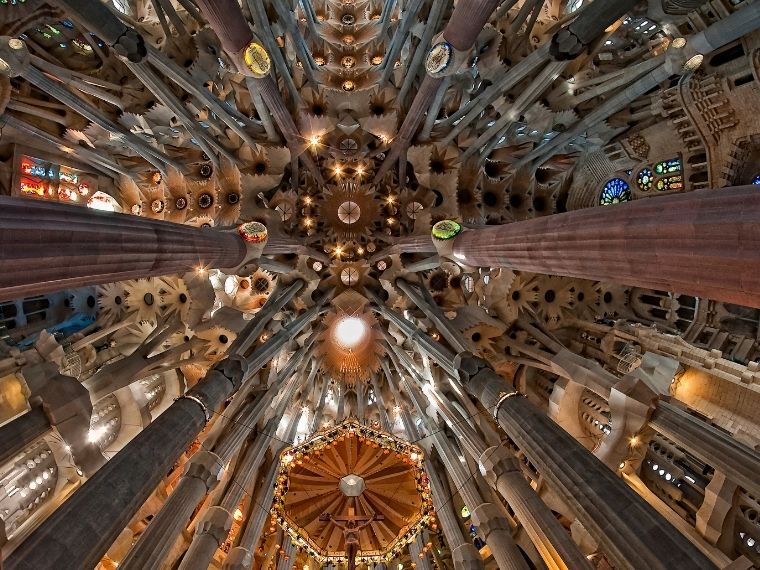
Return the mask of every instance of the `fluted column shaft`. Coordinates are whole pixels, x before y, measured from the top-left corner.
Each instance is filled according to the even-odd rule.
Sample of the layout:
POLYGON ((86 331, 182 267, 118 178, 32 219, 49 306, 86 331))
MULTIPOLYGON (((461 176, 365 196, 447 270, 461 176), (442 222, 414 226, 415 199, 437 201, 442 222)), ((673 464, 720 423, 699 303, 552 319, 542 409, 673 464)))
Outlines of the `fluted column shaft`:
POLYGON ((389 432, 391 431, 391 423, 388 414, 384 397, 380 388, 379 382, 377 377, 373 376, 371 380, 380 417, 380 423, 383 430, 389 432))
POLYGON ((583 525, 602 546, 618 567, 632 570, 646 568, 666 570, 672 568, 715 569, 714 565, 695 547, 614 473, 573 438, 525 398, 516 393, 500 376, 487 368, 469 378, 465 388, 480 401, 486 409, 493 412, 499 424, 520 449, 524 451, 539 471, 570 507, 583 525))
POLYGON ((230 512, 219 506, 211 506, 204 514, 198 523, 191 546, 186 553, 179 567, 180 570, 186 569, 191 570, 207 568, 217 549, 226 539, 232 527, 233 516, 230 512))
MULTIPOLYGON (((197 478, 197 470, 187 469, 179 484, 122 564, 123 568, 138 570, 156 570, 162 566, 164 559, 200 501, 219 482, 224 465, 236 454, 265 411, 270 400, 267 396, 278 391, 279 386, 292 372, 310 347, 304 346, 291 359, 279 374, 277 381, 265 395, 261 395, 258 400, 249 403, 238 421, 225 432, 214 447, 214 453, 202 450, 193 455, 189 464, 199 461, 209 470, 216 464, 217 472, 214 478, 209 478, 206 487, 183 485, 185 479, 197 478)), ((210 558, 203 559, 211 548, 214 537, 220 535, 224 512, 231 513, 242 499, 243 489, 239 480, 247 481, 262 458, 269 444, 268 436, 260 435, 246 453, 237 473, 237 478, 231 484, 220 505, 221 509, 213 512, 213 519, 199 527, 180 568, 187 569, 207 565, 210 558), (201 532, 205 527, 210 533, 201 532)), ((298 383, 292 380, 285 392, 284 402, 288 401, 298 383)), ((280 402, 275 413, 280 416, 284 411, 284 405, 280 402)), ((276 430, 276 424, 266 426, 276 430)), ((215 548, 210 551, 212 556, 215 548)))
POLYGON ((216 31, 223 48, 230 54, 241 52, 254 39, 247 20, 244 16, 237 0, 199 0, 197 3, 212 29, 216 31))
POLYGON ((188 523, 190 517, 200 501, 218 482, 225 465, 217 455, 206 451, 198 451, 188 463, 185 472, 167 500, 120 565, 121 568, 129 570, 156 570, 164 567, 164 561, 176 539, 188 523))
POLYGON ((487 448, 479 458, 480 469, 491 486, 497 489, 509 504, 547 566, 548 570, 559 570, 592 568, 591 564, 580 551, 569 533, 559 522, 553 513, 538 495, 525 478, 515 457, 504 446, 487 448))
MULTIPOLYGON (((305 328, 321 310, 321 305, 315 305, 262 345, 246 360, 233 355, 219 363, 183 397, 177 400, 96 473, 42 524, 5 562, 6 569, 55 570, 63 568, 94 568, 120 533, 154 490, 161 480, 201 431, 211 416, 242 385, 249 368, 256 370, 263 364, 262 359, 305 328)), ((245 344, 247 327, 229 349, 234 354, 237 347, 245 344)))
MULTIPOLYGON (((250 515, 246 526, 239 540, 239 547, 252 552, 260 538, 263 529, 269 517, 269 512, 264 509, 260 509, 255 502, 251 508, 254 510, 254 514, 250 515)), ((263 505, 271 505, 274 497, 274 484, 278 473, 279 465, 277 462, 272 462, 262 487, 262 495, 258 497, 257 503, 263 505)))
POLYGON ((648 423, 660 433, 686 449, 704 462, 719 467, 728 477, 750 492, 760 493, 760 483, 757 476, 760 471, 760 453, 739 442, 725 432, 710 425, 677 406, 660 400, 648 423))
POLYGON ((505 447, 487 447, 486 443, 460 415, 452 409, 449 402, 435 391, 430 391, 435 396, 442 415, 467 452, 480 463, 480 469, 490 486, 496 488, 512 509, 545 563, 549 570, 581 569, 590 567, 589 562, 580 551, 570 535, 562 526, 547 505, 541 499, 522 474, 516 460, 505 447))
POLYGON ((0 260, 4 264, 0 278, 0 301, 61 290, 137 278, 188 272, 198 267, 231 268, 243 262, 246 252, 245 243, 237 234, 119 214, 102 212, 76 206, 22 198, 0 197, 0 260))
MULTIPOLYGON (((461 526, 444 489, 437 470, 428 457, 425 460, 425 468, 427 472, 430 483, 434 504, 436 507, 436 513, 445 537, 451 551, 463 546, 470 544, 463 535, 461 526)), ((480 566, 482 569, 482 562, 480 566)))
POLYGON ((471 510, 473 523, 477 526, 480 533, 491 548, 492 553, 500 569, 505 570, 526 570, 528 567, 512 536, 512 530, 507 520, 494 504, 485 502, 477 488, 472 475, 466 475, 463 471, 461 464, 457 465, 458 461, 446 437, 440 431, 432 433, 434 444, 445 464, 448 472, 452 477, 462 498, 471 510))
POLYGON ((287 535, 284 540, 283 550, 285 554, 280 556, 277 565, 276 570, 290 570, 293 568, 295 561, 295 548, 294 544, 290 541, 287 535))
MULTIPOLYGON (((329 380, 324 377, 319 400, 317 405, 315 408, 311 422, 311 433, 318 431, 322 417, 326 400, 327 393, 329 388, 329 380)), ((312 370, 316 373, 317 367, 315 362, 312 370)), ((309 380, 306 385, 311 385, 311 380, 309 380)))
POLYGON ((460 51, 469 50, 472 46, 493 12, 502 0, 460 0, 457 4, 443 33, 443 37, 456 49, 460 51))
POLYGON ((467 353, 454 356, 451 351, 420 331, 409 332, 416 327, 394 312, 386 309, 383 314, 392 313, 404 332, 415 340, 422 350, 428 351, 429 356, 445 369, 456 369, 456 377, 468 393, 479 401, 520 449, 530 457, 531 461, 573 511, 583 525, 602 546, 620 568, 647 568, 661 570, 678 567, 698 569, 716 568, 704 555, 618 477, 571 436, 516 391, 482 360, 467 353))
POLYGON ((421 535, 418 535, 409 545, 409 550, 412 562, 417 564, 417 566, 422 570, 432 570, 429 559, 425 553, 421 557, 423 547, 421 535))
POLYGON ((506 225, 463 231, 453 242, 453 259, 470 266, 504 267, 531 272, 613 282, 652 289, 678 292, 752 307, 760 307, 760 204, 760 196, 755 185, 717 190, 706 190, 642 200, 611 206, 585 209, 506 225))
MULTIPOLYGON (((473 521, 478 528, 481 535, 491 546, 491 550, 500 570, 527 570, 527 565, 512 537, 512 530, 507 520, 495 505, 485 502, 476 486, 474 478, 478 474, 468 475, 460 463, 446 436, 426 419, 424 396, 416 386, 406 382, 408 396, 414 404, 418 414, 423 420, 430 438, 438 452, 461 497, 471 510, 473 521)), ((415 425, 404 406, 404 419, 408 434, 416 440, 420 438, 415 425)), ((398 356, 404 351, 398 351, 393 359, 395 365, 399 364, 398 356)))

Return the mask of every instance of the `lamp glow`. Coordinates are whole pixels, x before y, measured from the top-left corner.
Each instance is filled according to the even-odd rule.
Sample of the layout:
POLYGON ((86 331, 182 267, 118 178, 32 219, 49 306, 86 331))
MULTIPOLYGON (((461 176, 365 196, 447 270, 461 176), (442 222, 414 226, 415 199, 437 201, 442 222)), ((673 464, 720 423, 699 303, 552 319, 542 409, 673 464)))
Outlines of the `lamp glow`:
POLYGON ((340 320, 335 329, 335 339, 342 345, 348 348, 356 347, 365 338, 367 328, 365 323, 362 319, 354 317, 347 317, 340 320))

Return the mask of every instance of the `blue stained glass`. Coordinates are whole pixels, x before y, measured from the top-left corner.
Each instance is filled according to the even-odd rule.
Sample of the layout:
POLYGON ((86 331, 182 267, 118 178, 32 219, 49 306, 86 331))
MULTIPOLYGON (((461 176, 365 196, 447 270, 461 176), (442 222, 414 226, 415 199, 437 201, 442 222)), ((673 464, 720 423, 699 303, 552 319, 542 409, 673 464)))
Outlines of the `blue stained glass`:
POLYGON ((608 205, 630 201, 632 198, 630 187, 625 181, 619 178, 615 178, 606 183, 600 195, 600 205, 608 205))
POLYGON ((754 185, 760 185, 760 173, 753 178, 751 183, 754 185))

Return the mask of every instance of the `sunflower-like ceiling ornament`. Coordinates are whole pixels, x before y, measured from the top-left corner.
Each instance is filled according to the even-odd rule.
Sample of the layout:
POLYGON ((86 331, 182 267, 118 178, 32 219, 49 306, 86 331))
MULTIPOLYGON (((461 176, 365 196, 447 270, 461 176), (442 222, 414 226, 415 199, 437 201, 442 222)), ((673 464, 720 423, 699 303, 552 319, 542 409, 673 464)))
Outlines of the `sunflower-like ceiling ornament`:
POLYGON ((351 561, 363 563, 387 563, 396 556, 427 526, 434 531, 437 527, 428 478, 423 467, 423 451, 418 447, 386 433, 361 425, 353 419, 319 433, 299 446, 286 449, 280 454, 280 469, 276 483, 271 524, 281 526, 293 543, 322 565, 338 565, 351 561))
POLYGON ((375 194, 370 186, 358 184, 352 180, 326 187, 323 199, 318 203, 319 219, 331 239, 340 241, 347 240, 353 240, 364 243, 368 240, 379 212, 379 205, 375 198, 375 194))

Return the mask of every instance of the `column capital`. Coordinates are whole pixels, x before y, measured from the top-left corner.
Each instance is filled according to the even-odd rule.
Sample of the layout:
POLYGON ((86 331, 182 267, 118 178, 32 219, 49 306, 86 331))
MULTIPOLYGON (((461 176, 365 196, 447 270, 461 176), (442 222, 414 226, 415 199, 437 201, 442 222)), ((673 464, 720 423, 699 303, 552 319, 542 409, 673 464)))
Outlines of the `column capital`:
POLYGON ((484 503, 471 510, 472 521, 487 541, 489 535, 496 531, 507 531, 511 536, 512 529, 504 516, 497 506, 492 503, 484 503))
POLYGON ((231 549, 224 562, 223 566, 223 570, 248 570, 252 567, 253 561, 253 555, 248 549, 241 547, 236 547, 231 549))
POLYGON ((223 462, 219 456, 209 451, 197 451, 187 463, 182 477, 196 478, 202 481, 208 490, 214 488, 221 478, 224 468, 223 462))
POLYGON ((248 361, 243 357, 237 354, 233 354, 216 364, 208 374, 217 377, 224 378, 230 382, 236 391, 241 386, 243 379, 248 369, 248 361))
POLYGON ((467 383, 472 378, 479 374, 482 371, 488 369, 490 370, 490 366, 486 360, 469 352, 460 352, 454 358, 453 363, 453 367, 459 371, 460 379, 463 383, 467 383))
POLYGON ((478 551, 473 544, 467 543, 454 548, 452 552, 452 556, 455 570, 482 570, 483 566, 484 566, 483 561, 478 551))
POLYGON ((501 446, 494 446, 487 449, 483 452, 478 460, 479 470, 491 487, 496 488, 497 482, 503 475, 512 472, 517 472, 521 473, 519 462, 510 451, 501 446))
POLYGON ((225 509, 219 506, 211 506, 204 514, 198 523, 196 531, 198 535, 204 534, 212 536, 216 541, 217 545, 222 544, 226 538, 232 526, 232 515, 225 509))

